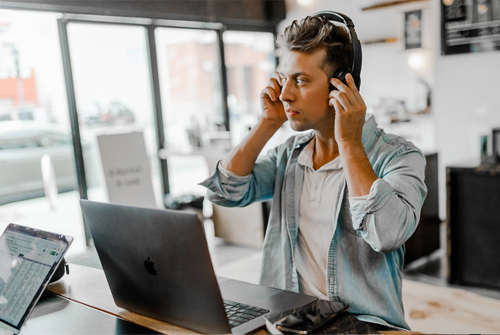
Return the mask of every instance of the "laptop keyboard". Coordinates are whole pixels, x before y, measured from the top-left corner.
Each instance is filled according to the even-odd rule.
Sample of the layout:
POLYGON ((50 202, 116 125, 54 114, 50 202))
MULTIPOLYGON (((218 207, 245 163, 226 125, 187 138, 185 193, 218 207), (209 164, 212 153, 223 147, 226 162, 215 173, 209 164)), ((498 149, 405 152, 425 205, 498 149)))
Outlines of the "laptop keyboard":
POLYGON ((228 318, 231 329, 269 312, 269 310, 256 307, 227 300, 224 300, 224 304, 228 318))

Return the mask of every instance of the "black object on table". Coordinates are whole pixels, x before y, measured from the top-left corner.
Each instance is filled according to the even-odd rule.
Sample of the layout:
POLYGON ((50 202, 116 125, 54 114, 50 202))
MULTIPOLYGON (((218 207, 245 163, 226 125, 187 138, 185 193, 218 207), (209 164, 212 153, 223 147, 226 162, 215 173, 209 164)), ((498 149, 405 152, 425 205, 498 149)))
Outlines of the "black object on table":
POLYGON ((348 313, 343 313, 331 320, 319 329, 318 329, 313 333, 318 334, 376 334, 380 331, 394 331, 395 329, 382 325, 371 323, 366 322, 358 320, 354 315, 347 312, 348 313))

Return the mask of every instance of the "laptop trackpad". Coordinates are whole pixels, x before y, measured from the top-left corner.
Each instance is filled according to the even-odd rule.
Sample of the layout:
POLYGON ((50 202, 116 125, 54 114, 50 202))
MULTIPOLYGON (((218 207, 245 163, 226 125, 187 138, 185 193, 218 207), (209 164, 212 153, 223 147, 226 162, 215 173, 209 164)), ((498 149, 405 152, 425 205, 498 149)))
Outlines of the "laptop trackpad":
POLYGON ((271 309, 273 307, 272 297, 283 291, 281 290, 253 284, 237 280, 230 279, 219 284, 223 299, 230 300, 263 308, 271 309))

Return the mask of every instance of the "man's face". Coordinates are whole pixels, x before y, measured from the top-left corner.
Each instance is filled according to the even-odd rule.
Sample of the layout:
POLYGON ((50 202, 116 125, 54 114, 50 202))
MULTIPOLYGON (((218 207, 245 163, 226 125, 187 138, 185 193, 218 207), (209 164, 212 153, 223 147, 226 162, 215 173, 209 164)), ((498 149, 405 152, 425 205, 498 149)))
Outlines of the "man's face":
POLYGON ((334 125, 334 109, 328 103, 328 97, 330 89, 328 77, 324 71, 323 66, 326 53, 325 49, 320 49, 308 54, 295 51, 287 51, 283 58, 279 73, 282 81, 282 86, 280 99, 283 103, 287 117, 290 123, 291 128, 297 131, 301 131, 312 129, 320 131, 332 129, 334 125))

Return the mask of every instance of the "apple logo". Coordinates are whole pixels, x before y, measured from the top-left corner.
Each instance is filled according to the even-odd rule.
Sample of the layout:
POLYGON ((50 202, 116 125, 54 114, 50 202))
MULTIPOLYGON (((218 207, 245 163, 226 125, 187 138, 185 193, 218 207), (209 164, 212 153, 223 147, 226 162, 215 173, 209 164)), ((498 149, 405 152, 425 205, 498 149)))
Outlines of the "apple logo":
POLYGON ((157 272, 155 268, 154 267, 154 262, 151 261, 149 256, 145 262, 144 260, 144 265, 147 271, 150 275, 152 275, 156 276, 157 274, 157 272))

